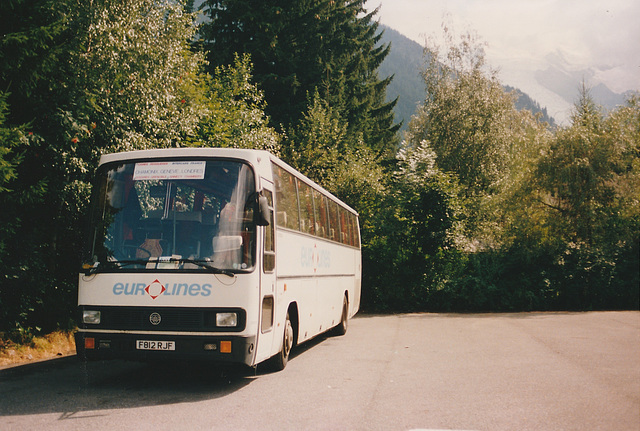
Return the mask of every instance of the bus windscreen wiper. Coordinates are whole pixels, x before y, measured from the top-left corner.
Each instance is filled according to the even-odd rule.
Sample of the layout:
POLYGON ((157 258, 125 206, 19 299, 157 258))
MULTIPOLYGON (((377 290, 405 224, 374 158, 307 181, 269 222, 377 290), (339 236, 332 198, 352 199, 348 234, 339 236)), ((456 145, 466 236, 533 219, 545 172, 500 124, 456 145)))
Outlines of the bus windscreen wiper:
POLYGON ((114 269, 119 268, 125 266, 137 264, 141 265, 145 265, 149 263, 149 260, 139 259, 133 260, 114 260, 100 261, 96 262, 92 265, 88 264, 83 265, 85 275, 89 275, 94 274, 103 270, 110 269, 114 269))
POLYGON ((193 264, 205 269, 211 272, 218 274, 226 275, 230 277, 235 277, 234 273, 228 270, 216 267, 211 265, 214 261, 204 259, 178 258, 171 257, 169 258, 159 258, 159 262, 177 262, 181 264, 193 264))
POLYGON ((152 260, 144 259, 124 260, 102 261, 96 262, 91 266, 87 267, 87 264, 83 267, 85 275, 90 275, 108 269, 116 269, 130 265, 143 265, 149 269, 167 269, 157 266, 165 263, 192 264, 207 270, 209 272, 225 275, 231 277, 235 277, 234 273, 228 270, 212 266, 213 261, 210 260, 173 257, 159 257, 152 260), (149 265, 153 265, 153 268, 149 268, 149 265))

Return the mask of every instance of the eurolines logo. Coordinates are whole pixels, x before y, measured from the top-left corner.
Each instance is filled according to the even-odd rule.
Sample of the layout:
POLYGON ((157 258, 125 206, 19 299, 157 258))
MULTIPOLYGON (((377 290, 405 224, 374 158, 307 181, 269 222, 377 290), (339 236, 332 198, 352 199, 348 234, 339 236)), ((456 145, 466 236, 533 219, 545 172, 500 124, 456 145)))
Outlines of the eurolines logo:
POLYGON ((150 284, 151 285, 146 286, 145 291, 152 299, 156 299, 159 295, 163 294, 166 290, 165 286, 160 283, 157 279, 155 281, 150 284))
POLYGON ((176 283, 164 285, 157 279, 147 285, 144 283, 125 283, 119 282, 114 284, 113 289, 113 295, 120 295, 133 296, 142 295, 148 295, 154 300, 162 295, 167 296, 211 296, 212 284, 184 283, 176 283))

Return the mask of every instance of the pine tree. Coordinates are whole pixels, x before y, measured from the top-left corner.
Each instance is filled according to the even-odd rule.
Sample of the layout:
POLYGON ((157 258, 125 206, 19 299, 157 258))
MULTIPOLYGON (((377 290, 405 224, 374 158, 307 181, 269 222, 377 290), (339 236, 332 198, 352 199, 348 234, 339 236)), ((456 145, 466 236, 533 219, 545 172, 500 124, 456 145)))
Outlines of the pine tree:
MULTIPOLYGON (((392 78, 378 79, 377 70, 390 51, 391 45, 379 45, 383 34, 378 32, 378 23, 372 20, 378 12, 378 8, 367 14, 364 8, 364 1, 344 2, 328 14, 326 33, 334 36, 321 51, 328 54, 327 75, 332 78, 322 81, 325 86, 321 95, 332 106, 342 107, 340 112, 348 125, 350 134, 360 134, 367 146, 379 155, 391 156, 396 150, 396 140, 395 135, 400 126, 393 124, 393 108, 396 102, 385 103, 386 89, 392 78)), ((336 5, 331 0, 329 5, 336 5)))
POLYGON ((254 68, 254 78, 264 92, 268 113, 274 125, 287 129, 296 125, 314 103, 312 98, 316 93, 348 123, 349 134, 359 134, 367 145, 379 153, 389 154, 395 147, 395 133, 399 127, 393 124, 393 103, 385 103, 385 91, 390 79, 379 80, 376 71, 388 52, 390 46, 379 46, 381 34, 376 34, 378 26, 373 17, 378 11, 366 13, 362 1, 308 0, 304 1, 208 0, 204 8, 211 21, 202 28, 211 66, 231 64, 235 53, 250 53, 254 68))
POLYGON ((11 164, 8 181, 0 195, 0 206, 4 209, 0 215, 0 273, 4 275, 0 281, 0 325, 5 329, 22 329, 29 316, 38 315, 38 323, 49 329, 56 324, 56 302, 68 291, 56 282, 56 272, 68 270, 67 262, 75 262, 71 254, 59 261, 55 238, 60 226, 53 222, 65 194, 64 185, 58 181, 66 175, 66 171, 58 172, 55 158, 51 156, 56 150, 61 114, 60 105, 68 105, 67 83, 71 65, 67 62, 72 32, 68 23, 69 2, 62 0, 9 0, 0 2, 0 26, 3 34, 0 40, 0 91, 6 94, 2 100, 4 129, 2 148, 8 150, 2 158, 11 164), (46 298, 53 299, 45 310, 41 307, 46 298))
POLYGON ((59 80, 53 78, 60 73, 60 58, 65 55, 69 34, 67 14, 67 1, 61 0, 5 0, 0 3, 0 26, 2 33, 0 40, 0 91, 9 92, 8 104, 12 107, 8 122, 24 123, 33 119, 35 115, 50 108, 50 101, 59 80))

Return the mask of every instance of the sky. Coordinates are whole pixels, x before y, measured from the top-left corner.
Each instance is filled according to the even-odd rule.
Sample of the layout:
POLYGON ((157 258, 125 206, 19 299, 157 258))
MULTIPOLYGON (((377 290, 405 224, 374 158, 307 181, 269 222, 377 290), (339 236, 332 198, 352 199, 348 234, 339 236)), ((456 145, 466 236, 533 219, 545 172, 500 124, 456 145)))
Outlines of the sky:
POLYGON ((500 70, 500 76, 504 84, 517 85, 524 70, 546 69, 551 61, 560 61, 571 70, 594 69, 594 79, 605 83, 612 91, 621 93, 627 90, 640 90, 640 1, 636 0, 386 0, 368 0, 365 7, 370 11, 380 5, 377 17, 382 23, 423 45, 426 37, 437 38, 442 34, 442 23, 446 22, 456 35, 474 31, 487 44, 486 57, 491 66, 500 70))

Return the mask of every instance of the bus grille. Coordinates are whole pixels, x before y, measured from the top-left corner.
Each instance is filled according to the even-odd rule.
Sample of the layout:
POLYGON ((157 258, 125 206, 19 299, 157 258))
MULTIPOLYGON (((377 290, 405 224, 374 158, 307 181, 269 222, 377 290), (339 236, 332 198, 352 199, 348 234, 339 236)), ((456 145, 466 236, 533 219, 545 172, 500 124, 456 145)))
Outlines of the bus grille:
POLYGON ((239 332, 245 329, 246 315, 243 309, 215 308, 167 308, 137 307, 96 307, 86 306, 85 309, 97 310, 101 311, 101 323, 97 325, 81 325, 86 329, 142 330, 147 331, 179 331, 202 332, 239 332), (226 327, 217 327, 215 314, 220 312, 236 312, 238 316, 238 326, 232 328, 226 327))

